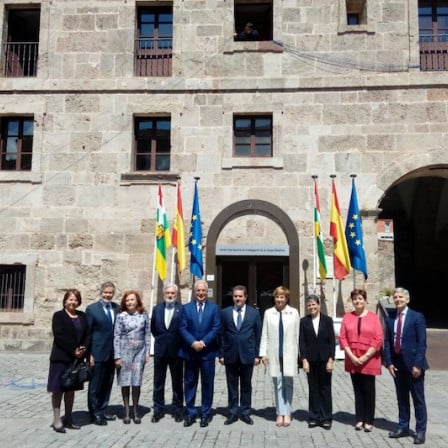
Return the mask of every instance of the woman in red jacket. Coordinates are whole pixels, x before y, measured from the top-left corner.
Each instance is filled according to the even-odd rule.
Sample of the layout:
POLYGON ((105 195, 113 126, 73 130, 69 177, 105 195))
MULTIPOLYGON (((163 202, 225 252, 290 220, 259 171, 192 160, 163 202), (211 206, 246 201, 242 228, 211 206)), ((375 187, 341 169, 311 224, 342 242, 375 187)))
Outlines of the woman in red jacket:
POLYGON ((355 429, 372 432, 375 408, 375 376, 381 374, 381 356, 380 351, 383 344, 383 331, 378 315, 366 309, 367 301, 367 292, 362 289, 354 289, 351 293, 351 298, 354 310, 343 317, 340 333, 340 346, 345 352, 345 370, 350 373, 354 390, 355 400, 355 414, 356 420, 355 429))

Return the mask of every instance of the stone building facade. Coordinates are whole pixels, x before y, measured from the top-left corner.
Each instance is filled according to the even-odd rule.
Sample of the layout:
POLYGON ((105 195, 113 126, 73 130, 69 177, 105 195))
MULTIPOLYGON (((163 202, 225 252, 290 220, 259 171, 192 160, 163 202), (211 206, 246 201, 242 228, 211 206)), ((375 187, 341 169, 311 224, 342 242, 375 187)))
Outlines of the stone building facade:
MULTIPOLYGON (((266 0, 256 3, 237 0, 132 1, 126 0, 11 0, 0 4, 0 34, 2 38, 2 76, 0 80, 0 118, 2 125, 2 155, 8 158, 6 123, 32 121, 32 163, 23 170, 3 162, 0 171, 0 263, 2 267, 22 265, 26 269, 22 304, 11 310, 4 300, 0 314, 0 350, 47 350, 50 339, 51 314, 60 307, 64 289, 75 286, 83 292, 83 309, 95 296, 99 285, 107 279, 116 282, 119 292, 132 288, 142 291, 148 308, 159 298, 161 281, 154 281, 153 264, 157 185, 162 185, 168 218, 173 219, 176 180, 181 180, 185 227, 188 234, 195 177, 201 177, 198 183, 203 227, 205 273, 213 300, 223 305, 226 286, 247 279, 252 299, 259 304, 279 281, 292 288, 291 302, 303 311, 303 296, 315 287, 313 221, 314 196, 312 175, 318 176, 322 223, 327 256, 332 256, 332 243, 328 235, 332 174, 335 179, 344 222, 351 189, 351 175, 355 173, 369 273, 366 285, 373 308, 381 290, 409 280, 411 292, 424 288, 426 273, 418 285, 411 282, 421 267, 412 259, 429 259, 440 247, 447 248, 448 231, 442 211, 448 155, 446 71, 422 68, 422 43, 418 1, 266 0), (136 130, 140 122, 154 127, 168 123, 169 146, 159 154, 148 148, 153 165, 139 164, 136 130), (435 213, 440 240, 422 239, 422 214, 429 206, 424 197, 439 190, 435 213), (39 44, 26 67, 17 48, 31 49, 29 36, 13 37, 19 20, 31 20, 39 44), (234 41, 234 31, 252 14, 263 27, 261 41, 234 41), (394 241, 378 240, 378 217, 396 219, 394 241), (264 126, 257 144, 257 131, 238 134, 239 123, 256 126, 258 117, 264 126), (397 277, 397 252, 401 258, 401 274, 397 277), (420 179, 428 179, 426 191, 420 184, 420 179), (414 251, 405 256, 409 241, 414 251)), ((323 288, 329 313, 333 314, 336 296, 346 298, 353 285, 364 286, 362 275, 350 276, 339 286, 329 276, 323 288)), ((188 300, 191 278, 187 268, 178 279, 184 300, 188 300)), ((26 142, 24 132, 15 141, 26 142)))

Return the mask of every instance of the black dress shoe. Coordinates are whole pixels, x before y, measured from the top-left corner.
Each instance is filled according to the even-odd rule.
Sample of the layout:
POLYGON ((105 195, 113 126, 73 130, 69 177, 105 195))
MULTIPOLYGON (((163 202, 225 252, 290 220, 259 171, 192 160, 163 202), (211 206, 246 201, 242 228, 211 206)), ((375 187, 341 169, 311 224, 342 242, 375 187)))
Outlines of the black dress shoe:
POLYGON ((174 417, 175 422, 179 422, 183 421, 182 415, 180 414, 175 414, 174 417))
POLYGON ((160 413, 161 414, 154 414, 152 417, 151 421, 152 423, 156 423, 160 421, 163 417, 164 415, 160 413))
POLYGON ((416 433, 415 437, 414 438, 414 444, 424 444, 425 442, 425 433, 421 433, 423 432, 419 433, 416 433))
POLYGON ((315 421, 309 421, 308 426, 308 428, 314 428, 318 426, 318 423, 315 421))
POLYGON ((238 420, 238 416, 233 414, 232 414, 225 420, 224 425, 229 425, 234 423, 238 420))
POLYGON ((78 430, 82 427, 79 425, 75 424, 71 418, 69 419, 64 417, 62 420, 63 426, 66 428, 76 430, 78 430))
POLYGON ((246 415, 241 415, 240 418, 240 420, 249 425, 253 425, 254 423, 254 422, 250 416, 246 415))
POLYGON ((186 427, 192 426, 195 422, 196 418, 192 416, 186 416, 184 421, 183 426, 186 427))
POLYGON ((330 430, 332 425, 332 422, 330 421, 325 421, 321 423, 321 427, 325 429, 326 430, 330 430))
POLYGON ((209 423, 209 419, 207 418, 201 418, 200 423, 200 427, 207 427, 209 423))
POLYGON ((135 424, 141 424, 141 416, 140 418, 137 414, 136 416, 134 416, 133 420, 135 424))
POLYGON ((53 424, 49 426, 56 432, 59 433, 66 433, 66 430, 64 426, 63 425, 58 427, 57 427, 53 424))
POLYGON ((116 420, 116 416, 115 415, 105 414, 104 417, 105 420, 108 421, 114 421, 116 420))
POLYGON ((94 417, 93 422, 94 424, 99 426, 103 426, 107 425, 107 423, 106 419, 102 416, 99 415, 94 417))
POLYGON ((407 430, 398 430, 395 432, 389 432, 389 438, 397 438, 408 437, 409 435, 409 431, 407 430))

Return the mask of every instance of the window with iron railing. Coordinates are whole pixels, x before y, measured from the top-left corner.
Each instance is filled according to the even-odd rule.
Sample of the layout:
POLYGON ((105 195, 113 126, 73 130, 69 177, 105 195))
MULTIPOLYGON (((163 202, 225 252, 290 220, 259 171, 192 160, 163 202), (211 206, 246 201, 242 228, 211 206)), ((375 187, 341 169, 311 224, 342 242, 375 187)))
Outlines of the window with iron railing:
POLYGON ((7 38, 2 44, 2 54, 3 76, 8 77, 33 77, 37 75, 39 44, 40 18, 40 9, 19 9, 7 8, 5 16, 7 19, 7 38))
POLYGON ((138 9, 138 13, 137 36, 135 44, 135 72, 136 76, 171 76, 172 72, 173 32, 173 15, 171 6, 149 8, 143 7, 138 9))
POLYGON ((26 272, 26 265, 13 265, 0 265, 0 312, 19 312, 23 310, 24 306, 26 272))
POLYGON ((168 171, 170 168, 170 143, 171 119, 168 117, 136 117, 134 124, 135 131, 134 154, 134 167, 135 171, 168 171))
POLYGON ((427 71, 448 70, 448 0, 420 0, 418 6, 419 22, 420 70, 427 71))

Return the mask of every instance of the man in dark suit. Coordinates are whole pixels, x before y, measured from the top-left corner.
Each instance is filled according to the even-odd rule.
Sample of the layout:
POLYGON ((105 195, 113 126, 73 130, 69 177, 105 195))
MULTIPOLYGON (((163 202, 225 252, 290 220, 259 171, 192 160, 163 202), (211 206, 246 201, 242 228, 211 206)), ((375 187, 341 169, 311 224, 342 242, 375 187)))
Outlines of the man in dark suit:
POLYGON ((332 389, 331 385, 335 354, 335 336, 333 322, 332 318, 320 312, 320 298, 315 295, 311 295, 306 298, 305 305, 308 311, 307 315, 301 319, 300 323, 299 340, 300 358, 303 368, 307 375, 309 390, 309 417, 308 424, 309 428, 313 428, 319 425, 328 430, 332 427, 332 389))
POLYGON ((115 285, 111 282, 104 282, 100 288, 100 296, 98 300, 86 308, 86 314, 92 339, 91 346, 90 364, 93 368, 93 375, 88 387, 88 408, 93 422, 98 425, 106 425, 108 420, 115 420, 116 416, 107 414, 107 409, 109 402, 115 372, 113 342, 114 330, 114 325, 118 309, 118 305, 112 301, 115 294, 115 285))
POLYGON ((254 423, 251 417, 252 377, 254 365, 260 365, 259 352, 262 325, 258 310, 246 305, 247 297, 247 290, 245 286, 238 285, 233 288, 232 292, 234 306, 227 307, 221 312, 222 331, 219 362, 225 366, 228 393, 229 415, 224 424, 228 425, 236 422, 239 418, 245 423, 250 425, 254 423))
POLYGON ((197 414, 195 406, 195 399, 200 372, 201 378, 201 416, 200 427, 207 427, 212 418, 211 409, 213 400, 215 369, 215 359, 218 355, 218 337, 221 329, 220 310, 217 304, 207 301, 208 285, 204 280, 198 280, 194 285, 194 299, 182 307, 179 328, 182 341, 178 356, 185 360, 184 385, 186 412, 184 427, 190 426, 195 422, 197 414))
POLYGON ((411 297, 405 288, 395 288, 393 298, 396 309, 396 315, 386 317, 386 336, 384 350, 386 366, 394 379, 396 389, 399 413, 399 419, 397 431, 388 433, 390 438, 409 437, 410 407, 410 395, 412 395, 415 413, 416 425, 416 432, 414 438, 414 444, 424 444, 427 424, 427 413, 424 390, 424 380, 425 372, 429 367, 426 358, 426 323, 423 315, 407 307, 411 297))
POLYGON ((183 392, 183 367, 182 360, 178 357, 178 353, 180 346, 179 323, 182 306, 176 301, 178 292, 178 287, 174 284, 164 286, 164 302, 159 304, 153 309, 151 321, 151 332, 154 337, 154 370, 153 393, 153 403, 154 413, 151 422, 156 423, 164 416, 165 410, 165 385, 167 369, 169 367, 171 376, 173 413, 176 422, 182 421, 183 392))

